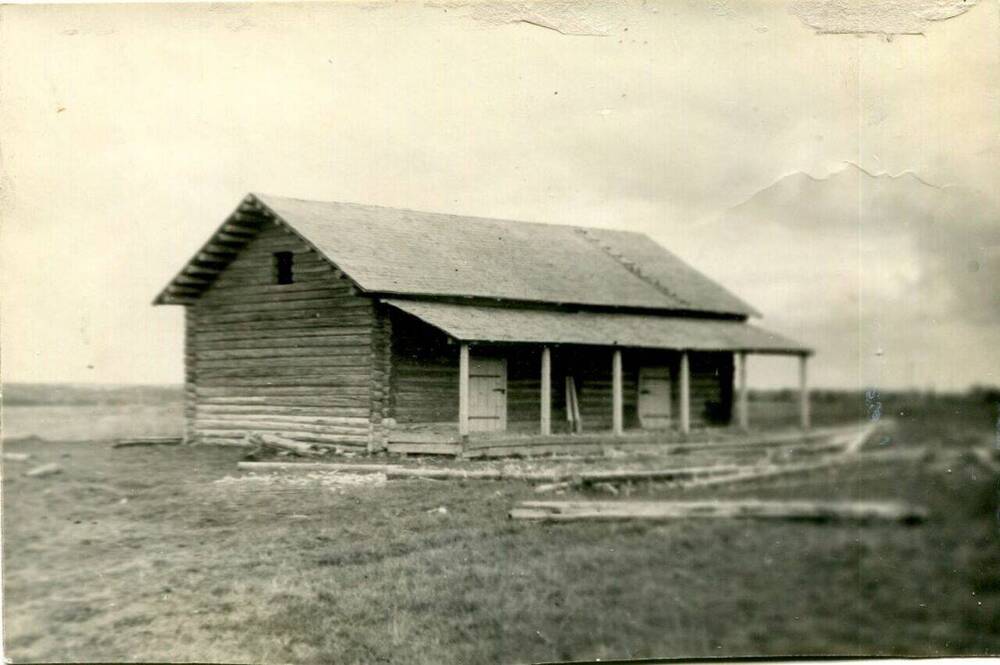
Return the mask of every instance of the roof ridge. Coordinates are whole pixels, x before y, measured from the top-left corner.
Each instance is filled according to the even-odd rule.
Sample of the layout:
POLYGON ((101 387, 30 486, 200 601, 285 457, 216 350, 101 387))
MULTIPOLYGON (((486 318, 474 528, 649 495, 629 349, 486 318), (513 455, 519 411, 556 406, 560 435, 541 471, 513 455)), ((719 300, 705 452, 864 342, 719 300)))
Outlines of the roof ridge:
POLYGON ((576 231, 599 231, 646 236, 644 232, 621 229, 609 229, 593 226, 508 218, 509 217, 491 217, 482 215, 421 209, 359 202, 355 201, 327 200, 294 197, 258 192, 250 192, 249 195, 261 200, 268 198, 312 204, 352 206, 356 207, 428 215, 451 218, 461 221, 467 221, 493 223, 506 223, 568 229, 576 231))
POLYGON ((575 227, 578 233, 584 238, 607 255, 616 261, 623 267, 638 278, 649 284, 666 295, 685 305, 692 306, 691 302, 678 294, 655 278, 644 273, 639 265, 624 254, 602 240, 592 233, 595 229, 583 227, 575 227))

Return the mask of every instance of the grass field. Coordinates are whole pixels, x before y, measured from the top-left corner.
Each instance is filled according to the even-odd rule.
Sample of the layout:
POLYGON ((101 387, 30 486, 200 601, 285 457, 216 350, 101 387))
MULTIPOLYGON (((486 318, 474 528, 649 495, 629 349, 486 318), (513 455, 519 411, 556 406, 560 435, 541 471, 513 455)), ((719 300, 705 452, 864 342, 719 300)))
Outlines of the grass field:
MULTIPOLYGON (((922 526, 689 521, 666 525, 614 524, 541 525, 510 522, 505 513, 517 501, 535 497, 530 486, 517 482, 437 482, 413 480, 340 487, 234 481, 239 451, 206 447, 156 447, 111 450, 107 445, 21 441, 6 444, 6 452, 31 452, 31 461, 4 463, 3 512, 6 655, 16 661, 132 661, 408 663, 522 662, 623 657, 854 654, 1000 654, 1000 533, 997 522, 997 479, 968 462, 847 467, 802 477, 791 483, 686 492, 650 484, 634 488, 641 497, 745 496, 827 498, 900 498, 928 506, 933 517, 922 526), (64 473, 44 478, 23 478, 23 469, 49 460, 61 464, 64 473)), ((997 414, 989 405, 941 402, 915 409, 891 403, 899 424, 891 446, 928 445, 945 462, 950 450, 991 442, 997 414)))

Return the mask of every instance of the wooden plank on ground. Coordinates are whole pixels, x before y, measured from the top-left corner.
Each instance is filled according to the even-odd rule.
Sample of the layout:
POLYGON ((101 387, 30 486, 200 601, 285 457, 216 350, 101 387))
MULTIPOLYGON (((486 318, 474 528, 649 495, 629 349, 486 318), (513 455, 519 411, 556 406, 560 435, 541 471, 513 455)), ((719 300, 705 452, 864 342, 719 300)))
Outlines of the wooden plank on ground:
POLYGON ((915 461, 924 457, 928 453, 923 447, 907 450, 890 450, 859 454, 842 454, 831 456, 819 461, 804 463, 792 463, 750 466, 733 475, 698 479, 678 484, 682 488, 697 488, 715 485, 723 485, 793 474, 804 473, 849 464, 859 464, 883 462, 915 461))
POLYGON ((125 439, 119 439, 114 442, 111 447, 114 448, 135 447, 161 445, 178 445, 182 443, 183 438, 175 436, 163 436, 161 437, 141 437, 125 439))
POLYGON ((741 518, 828 522, 833 521, 888 521, 911 524, 925 521, 928 515, 926 509, 899 502, 855 501, 820 502, 816 501, 770 501, 749 500, 745 501, 678 501, 662 502, 594 501, 584 502, 524 501, 508 513, 511 519, 551 522, 600 521, 649 521, 660 522, 695 518, 730 519, 741 518))
POLYGON ((61 467, 55 463, 48 463, 33 468, 23 474, 27 477, 44 477, 56 474, 61 473, 61 467))

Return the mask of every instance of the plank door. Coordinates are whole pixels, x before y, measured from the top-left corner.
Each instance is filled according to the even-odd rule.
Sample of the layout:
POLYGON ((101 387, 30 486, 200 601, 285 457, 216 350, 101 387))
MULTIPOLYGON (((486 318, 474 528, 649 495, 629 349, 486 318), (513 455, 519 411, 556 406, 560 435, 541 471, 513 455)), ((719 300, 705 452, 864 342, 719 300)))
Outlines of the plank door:
POLYGON ((507 418, 507 373, 506 358, 470 357, 469 366, 469 430, 482 432, 505 431, 507 418))
POLYGON ((649 429, 668 428, 671 424, 671 378, 669 366, 648 366, 639 368, 639 380, 638 413, 641 427, 649 429))

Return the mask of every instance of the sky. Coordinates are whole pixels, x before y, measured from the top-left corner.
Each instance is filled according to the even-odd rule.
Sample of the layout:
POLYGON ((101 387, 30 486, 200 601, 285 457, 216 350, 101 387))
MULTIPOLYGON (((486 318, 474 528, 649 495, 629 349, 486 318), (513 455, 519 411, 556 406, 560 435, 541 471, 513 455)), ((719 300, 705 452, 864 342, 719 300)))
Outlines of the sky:
MULTIPOLYGON (((396 3, 4 6, 0 10, 0 367, 4 381, 178 383, 182 376, 182 309, 150 306, 154 296, 248 191, 463 214, 642 231, 755 305, 765 315, 758 323, 815 347, 811 378, 815 386, 962 389, 973 383, 1000 383, 1000 213, 1000 10, 986 1, 920 25, 921 35, 879 34, 880 26, 822 27, 802 2, 639 2, 565 4, 396 3)), ((751 386, 794 385, 798 373, 793 359, 751 359, 751 386)))

